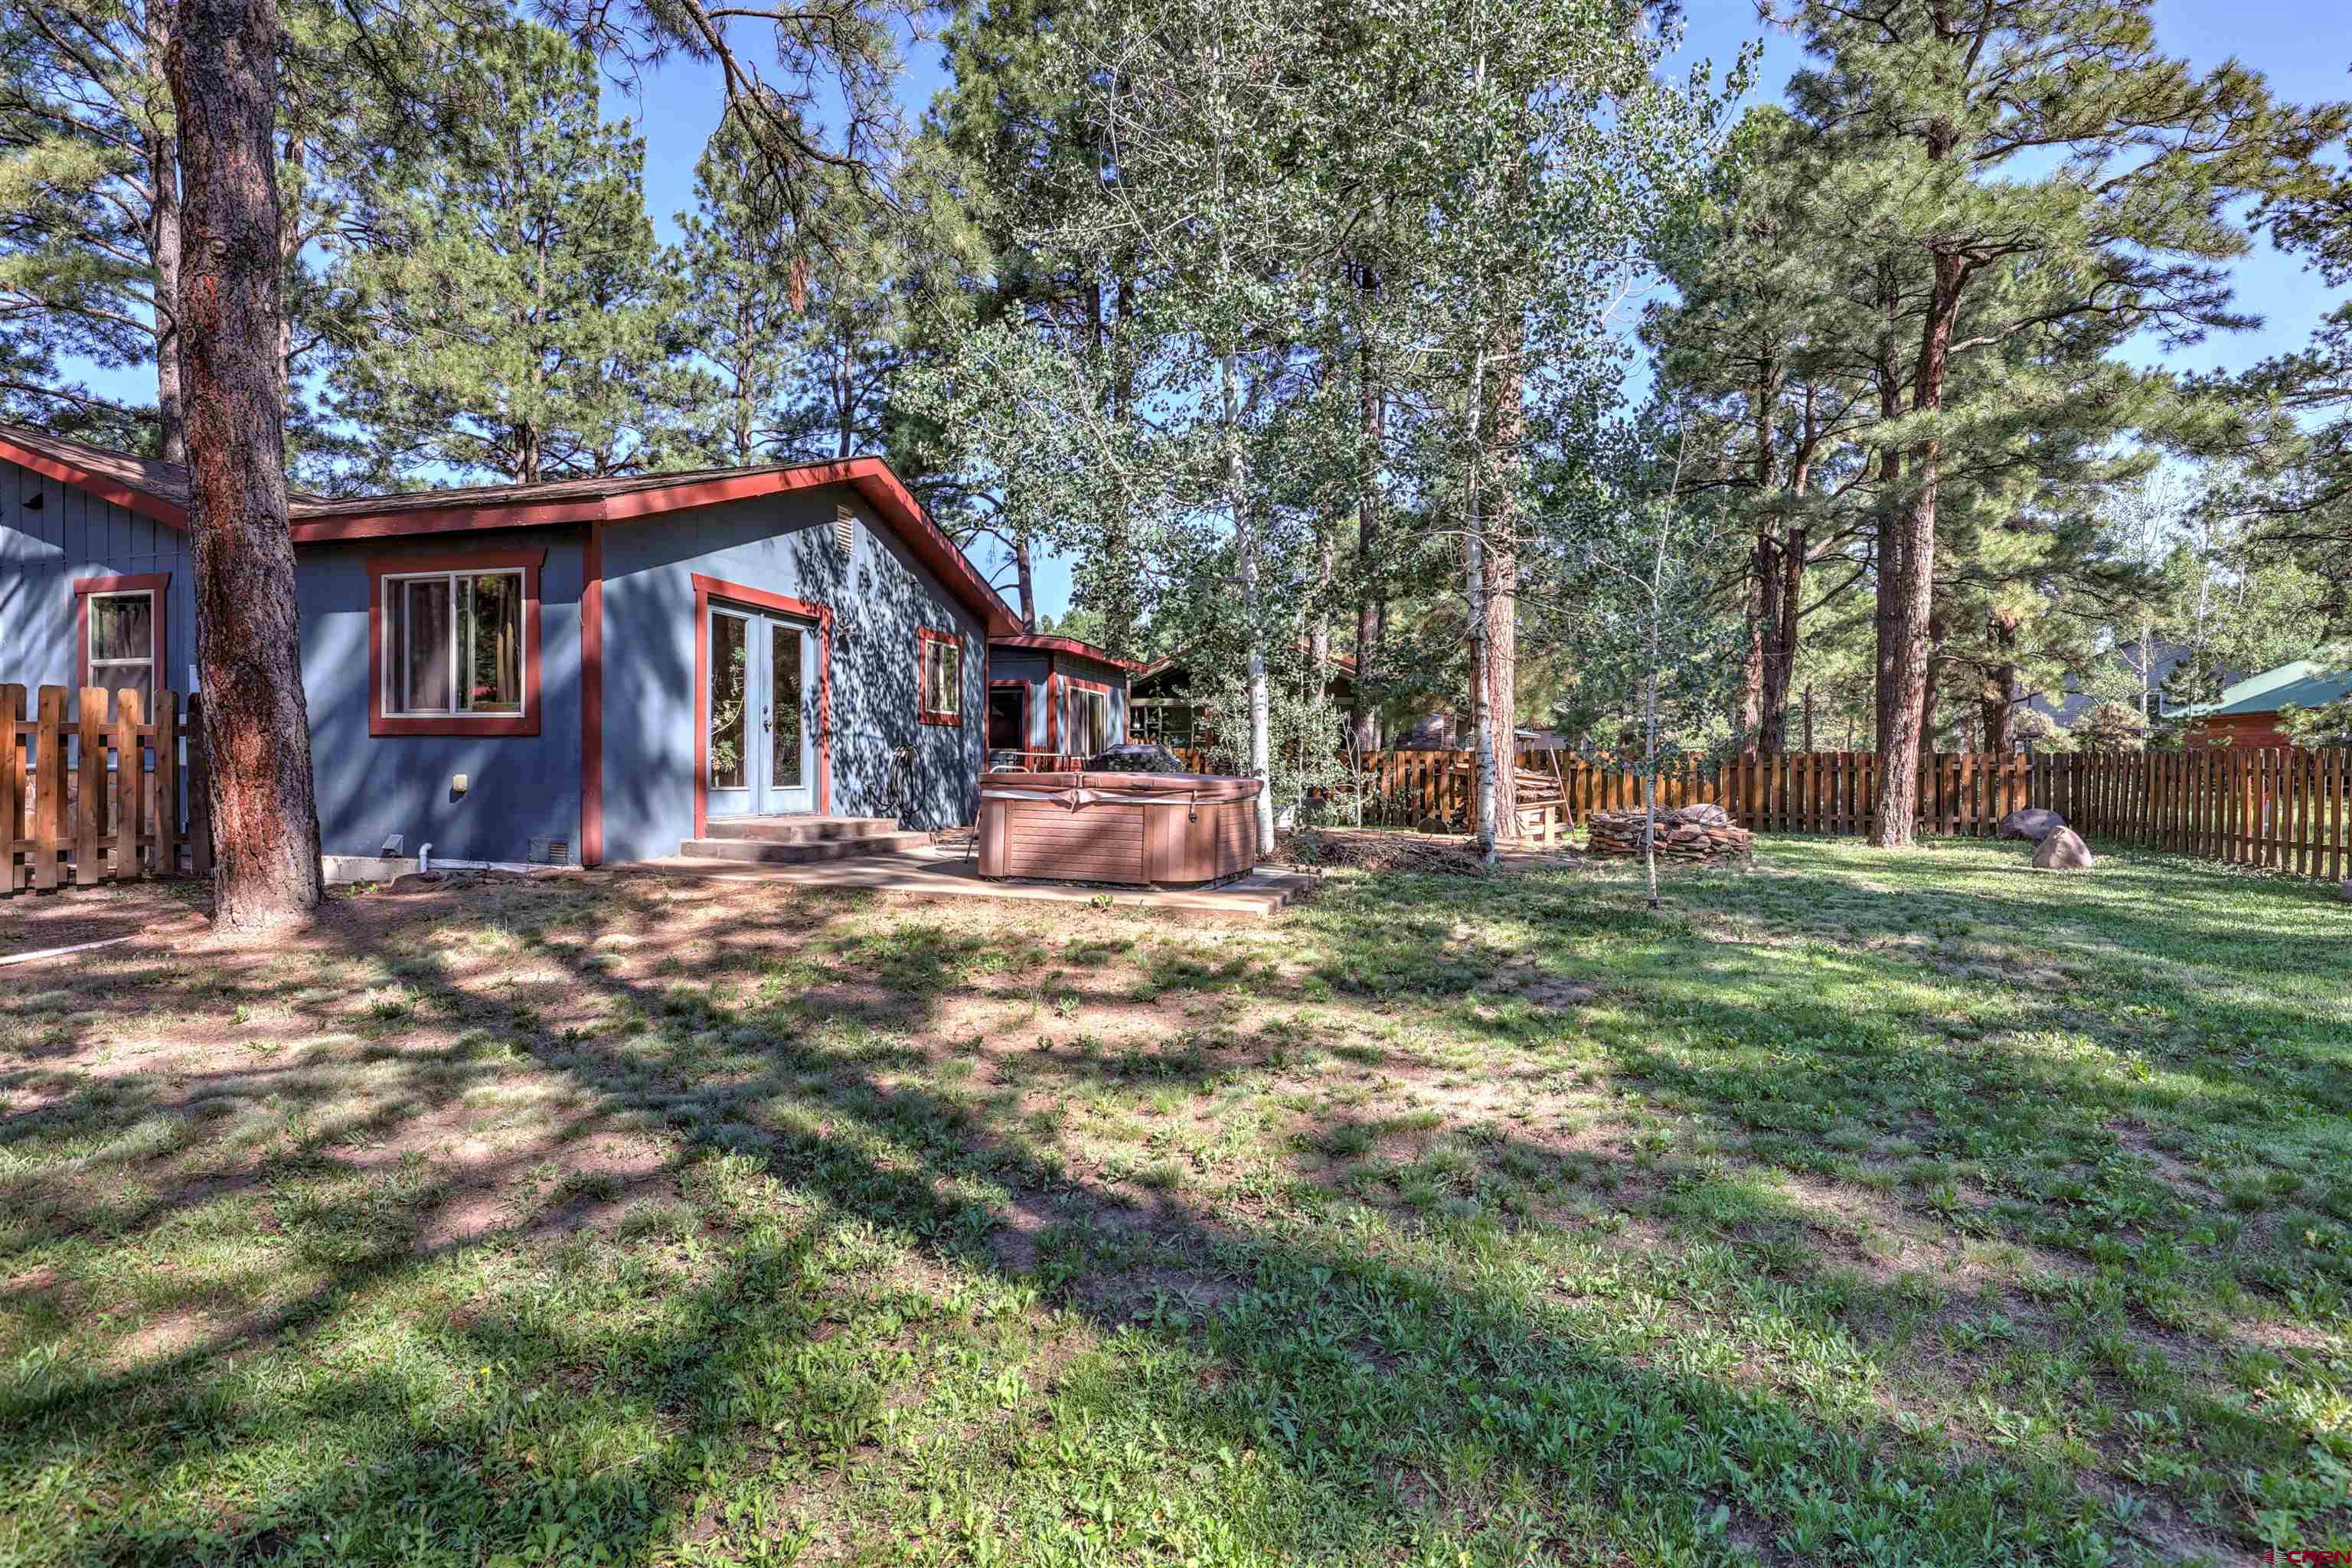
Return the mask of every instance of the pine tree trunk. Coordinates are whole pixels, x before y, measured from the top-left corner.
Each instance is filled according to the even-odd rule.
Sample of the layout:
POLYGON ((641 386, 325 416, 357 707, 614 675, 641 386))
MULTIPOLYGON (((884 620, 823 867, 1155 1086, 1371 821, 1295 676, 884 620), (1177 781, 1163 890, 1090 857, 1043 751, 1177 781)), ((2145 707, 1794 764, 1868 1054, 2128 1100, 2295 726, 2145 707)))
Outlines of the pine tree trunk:
POLYGON ((1759 751, 1769 751, 1763 742, 1765 668, 1769 656, 1765 633, 1767 585, 1771 574, 1765 541, 1760 535, 1752 546, 1745 618, 1746 629, 1738 724, 1748 747, 1759 751))
MULTIPOLYGON (((178 136, 159 130, 148 138, 149 177, 152 195, 148 243, 156 275, 153 294, 156 376, 160 457, 165 461, 184 464, 187 456, 178 301, 183 270, 183 218, 178 136)), ((164 71, 170 49, 173 5, 168 0, 150 0, 143 20, 151 66, 158 73, 164 71)))
POLYGON ((1914 841, 1914 825, 1917 808, 1920 752, 1925 743, 1929 679, 1929 628, 1937 499, 1934 455, 1931 450, 1915 452, 1914 494, 1901 505, 1895 520, 1895 565, 1891 574, 1885 567, 1879 597, 1880 689, 1879 779, 1871 843, 1877 847, 1908 847, 1914 841))
POLYGON ((1986 677, 1979 700, 1983 751, 1990 754, 2000 755, 2010 752, 2013 693, 2015 679, 2014 666, 2001 665, 1986 677))
POLYGON ((283 460, 284 386, 277 335, 281 307, 273 132, 278 10, 274 0, 182 0, 167 64, 181 139, 185 259, 181 293, 195 606, 216 868, 216 930, 244 937, 265 934, 309 919, 323 894, 283 460))

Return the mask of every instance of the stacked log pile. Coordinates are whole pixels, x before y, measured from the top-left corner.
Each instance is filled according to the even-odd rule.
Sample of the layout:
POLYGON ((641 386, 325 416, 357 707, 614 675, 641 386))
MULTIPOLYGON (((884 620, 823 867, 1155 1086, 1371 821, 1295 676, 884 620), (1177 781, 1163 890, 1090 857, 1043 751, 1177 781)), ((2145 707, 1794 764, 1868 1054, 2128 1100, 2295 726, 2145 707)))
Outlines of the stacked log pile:
MULTIPOLYGON (((1656 852, 1661 858, 1708 861, 1721 859, 1753 860, 1753 834, 1733 825, 1727 813, 1715 805, 1704 805, 1658 810, 1656 852)), ((1601 856, 1639 858, 1643 849, 1644 813, 1634 810, 1595 812, 1590 822, 1590 852, 1601 856)))

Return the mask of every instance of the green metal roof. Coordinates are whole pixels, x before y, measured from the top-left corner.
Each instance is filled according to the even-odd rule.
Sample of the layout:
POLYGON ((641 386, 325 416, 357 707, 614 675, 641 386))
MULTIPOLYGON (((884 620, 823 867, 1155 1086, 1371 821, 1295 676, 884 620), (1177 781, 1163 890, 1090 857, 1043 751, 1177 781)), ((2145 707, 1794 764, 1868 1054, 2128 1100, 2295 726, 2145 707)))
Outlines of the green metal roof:
POLYGON ((2318 707, 2352 693, 2352 670, 2327 673, 2315 662, 2305 659, 2242 681, 2224 691, 2216 705, 2193 710, 2199 716, 2273 713, 2289 705, 2306 709, 2318 707))

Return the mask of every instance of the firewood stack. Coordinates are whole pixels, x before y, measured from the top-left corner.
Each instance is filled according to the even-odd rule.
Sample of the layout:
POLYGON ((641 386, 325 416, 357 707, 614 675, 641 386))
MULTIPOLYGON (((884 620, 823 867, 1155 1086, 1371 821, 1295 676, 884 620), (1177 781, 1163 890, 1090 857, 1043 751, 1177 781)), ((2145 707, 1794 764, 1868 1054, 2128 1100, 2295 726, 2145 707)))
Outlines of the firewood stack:
MULTIPOLYGON (((1713 804, 1658 810, 1656 852, 1660 858, 1706 862, 1734 858, 1753 863, 1753 834, 1733 825, 1727 813, 1713 804)), ((1601 856, 1638 858, 1642 854, 1645 816, 1641 810, 1595 812, 1590 821, 1590 853, 1601 856)))

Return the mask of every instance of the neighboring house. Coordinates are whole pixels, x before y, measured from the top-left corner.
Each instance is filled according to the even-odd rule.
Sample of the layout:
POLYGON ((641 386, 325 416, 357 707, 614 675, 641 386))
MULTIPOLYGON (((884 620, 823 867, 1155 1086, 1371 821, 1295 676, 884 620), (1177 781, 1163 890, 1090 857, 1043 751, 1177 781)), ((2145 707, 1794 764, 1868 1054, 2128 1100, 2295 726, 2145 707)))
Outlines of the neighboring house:
POLYGON ((1143 667, 1076 639, 1058 636, 1014 635, 992 637, 989 645, 987 745, 989 752, 1021 752, 1087 758, 1126 740, 1131 674, 1143 667))
POLYGON ((2316 708, 2352 693, 2352 670, 2332 671, 2315 660, 2298 660, 2246 679, 2225 689, 2215 702, 2184 709, 2187 743, 2192 746, 2285 747, 2294 743, 2280 723, 2280 710, 2290 705, 2306 709, 2316 708))
MULTIPOLYGON (((1186 654, 1158 658, 1133 670, 1131 730, 1137 739, 1153 741, 1171 747, 1205 745, 1213 737, 1202 716, 1202 704, 1194 692, 1192 663, 1186 654)), ((1328 655, 1325 695, 1344 712, 1353 700, 1355 662, 1351 657, 1335 652, 1328 655)))
MULTIPOLYGON (((2067 673, 2060 694, 2036 693, 2028 700, 2027 709, 2052 718, 2061 728, 2068 728, 2104 699, 2084 691, 2075 674, 2067 673)), ((2189 645, 2158 640, 2150 647, 2147 677, 2151 700, 2150 720, 2168 717, 2174 709, 2161 689, 2175 669, 2193 650, 2189 645)), ((2114 645, 2108 651, 2127 672, 2138 673, 2131 657, 2137 644, 2129 642, 2114 645)))
MULTIPOLYGON (((801 812, 895 817, 918 828, 972 821, 982 755, 987 637, 1019 629, 1011 613, 878 458, 825 463, 291 502, 303 672, 324 851, 373 855, 392 833, 452 858, 520 860, 557 844, 586 865, 674 854, 714 818, 801 812)), ((183 469, 68 440, 0 426, 0 681, 188 690, 195 684, 193 589, 183 469)))

